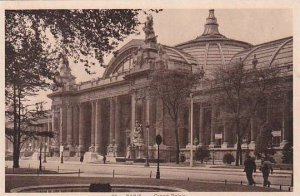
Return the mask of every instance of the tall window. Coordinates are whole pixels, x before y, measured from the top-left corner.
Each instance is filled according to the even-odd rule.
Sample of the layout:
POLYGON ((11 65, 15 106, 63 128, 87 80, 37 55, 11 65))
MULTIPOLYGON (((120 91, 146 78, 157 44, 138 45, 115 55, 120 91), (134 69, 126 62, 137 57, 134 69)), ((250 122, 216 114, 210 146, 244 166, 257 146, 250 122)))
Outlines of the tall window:
POLYGON ((121 62, 118 67, 117 71, 114 72, 116 72, 120 74, 121 74, 128 71, 132 68, 133 60, 132 55, 131 55, 127 57, 122 61, 121 62))

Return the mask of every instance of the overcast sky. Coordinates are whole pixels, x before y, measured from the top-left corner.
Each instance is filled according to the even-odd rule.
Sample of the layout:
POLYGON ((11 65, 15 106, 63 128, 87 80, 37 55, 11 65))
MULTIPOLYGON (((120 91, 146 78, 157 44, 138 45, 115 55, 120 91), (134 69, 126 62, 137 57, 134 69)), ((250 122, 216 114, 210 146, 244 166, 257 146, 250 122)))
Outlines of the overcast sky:
MULTIPOLYGON (((219 32, 229 38, 247 42, 253 44, 258 44, 286 37, 293 35, 293 31, 292 10, 286 9, 216 9, 215 13, 219 26, 219 32)), ((157 14, 153 14, 154 22, 154 29, 160 43, 172 46, 195 38, 203 33, 204 27, 208 14, 208 10, 181 10, 178 9, 174 10, 165 10, 157 14)), ((73 65, 71 63, 72 72, 77 78, 77 82, 89 80, 95 77, 101 77, 103 73, 104 69, 97 65, 93 70, 97 73, 91 76, 85 73, 83 66, 73 65)), ((122 46, 132 39, 144 39, 144 34, 140 27, 141 34, 137 36, 136 35, 130 36, 122 43, 120 43, 120 47, 122 46)), ((45 97, 48 92, 44 92, 33 101, 38 101, 47 100, 46 108, 49 108, 52 101, 45 97)), ((145 16, 141 15, 140 20, 145 22, 145 16)), ((105 60, 107 64, 111 57, 109 55, 105 60)))

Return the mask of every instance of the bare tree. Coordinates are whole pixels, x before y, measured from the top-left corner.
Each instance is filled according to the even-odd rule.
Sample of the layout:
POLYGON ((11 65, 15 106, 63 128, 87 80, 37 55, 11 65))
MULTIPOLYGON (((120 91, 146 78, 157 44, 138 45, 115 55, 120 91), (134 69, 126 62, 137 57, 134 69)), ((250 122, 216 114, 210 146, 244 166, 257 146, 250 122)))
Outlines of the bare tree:
POLYGON ((174 133, 176 144, 175 143, 176 153, 176 164, 179 164, 179 156, 180 152, 179 145, 179 134, 178 132, 179 112, 184 106, 187 102, 187 98, 188 98, 191 92, 193 86, 203 75, 203 73, 193 74, 191 72, 187 72, 175 70, 157 69, 152 72, 151 75, 150 91, 152 96, 159 100, 161 100, 168 114, 173 122, 174 128, 174 133))
POLYGON ((42 103, 36 105, 36 109, 27 109, 29 108, 22 105, 17 105, 14 107, 20 108, 20 110, 16 112, 13 110, 6 109, 7 126, 5 128, 5 135, 8 140, 13 144, 13 167, 18 169, 19 165, 19 160, 20 152, 26 142, 30 140, 37 140, 41 137, 45 137, 54 138, 54 132, 47 130, 36 131, 35 127, 39 127, 38 120, 46 116, 46 111, 42 111, 42 103), (9 122, 13 122, 13 126, 9 126, 9 122))
POLYGON ((258 108, 266 102, 274 93, 279 94, 282 90, 280 83, 283 77, 283 73, 281 67, 277 66, 262 66, 261 68, 257 68, 255 62, 252 68, 246 67, 244 63, 240 60, 239 62, 235 62, 226 67, 218 67, 215 72, 215 77, 211 85, 210 95, 222 109, 219 118, 224 121, 231 122, 235 131, 237 148, 236 155, 236 165, 242 164, 241 146, 242 140, 250 123, 250 119, 256 116, 258 108))

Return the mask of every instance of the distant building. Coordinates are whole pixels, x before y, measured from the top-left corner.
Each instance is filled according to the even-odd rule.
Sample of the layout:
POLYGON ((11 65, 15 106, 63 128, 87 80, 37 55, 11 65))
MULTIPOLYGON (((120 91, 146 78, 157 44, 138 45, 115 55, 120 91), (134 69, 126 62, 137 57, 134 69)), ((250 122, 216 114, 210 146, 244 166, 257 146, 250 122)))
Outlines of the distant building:
MULTIPOLYGON (((279 151, 292 138, 292 105, 293 89, 292 84, 293 77, 292 73, 293 61, 293 38, 289 37, 253 46, 248 43, 228 38, 219 32, 217 20, 214 15, 214 10, 209 10, 209 15, 206 21, 204 33, 193 40, 178 44, 174 47, 158 44, 152 26, 148 24, 145 40, 132 40, 122 47, 110 61, 102 77, 85 82, 75 83, 75 79, 67 62, 61 66, 59 79, 65 84, 48 95, 52 102, 51 128, 57 133, 57 142, 51 144, 54 151, 59 152, 59 146, 63 146, 70 156, 82 156, 85 152, 92 151, 101 155, 107 154, 116 157, 124 157, 128 155, 128 147, 132 142, 133 134, 136 129, 136 122, 141 123, 144 147, 139 150, 143 151, 147 140, 146 127, 147 121, 150 126, 149 140, 150 158, 155 158, 155 135, 159 134, 163 137, 162 148, 163 156, 168 162, 173 159, 175 140, 169 118, 161 101, 150 97, 146 87, 149 83, 148 74, 153 69, 162 65, 167 69, 175 69, 195 72, 199 69, 204 69, 206 78, 213 78, 212 71, 218 66, 227 64, 237 59, 242 60, 247 66, 251 66, 255 55, 257 67, 274 64, 286 67, 286 75, 285 92, 278 99, 268 101, 256 119, 252 119, 247 136, 242 147, 253 150, 255 146, 255 140, 259 133, 257 119, 267 119, 275 126, 273 132, 273 144, 279 151)), ((209 99, 204 92, 209 87, 202 83, 194 93, 193 136, 199 141, 198 145, 204 145, 214 150, 216 158, 221 159, 225 152, 234 152, 236 139, 234 132, 216 120, 218 106, 211 103, 209 99)), ((179 134, 181 151, 187 153, 191 143, 190 133, 189 109, 188 105, 180 114, 180 129, 179 134)), ((143 158, 145 155, 135 154, 136 158, 143 158)))

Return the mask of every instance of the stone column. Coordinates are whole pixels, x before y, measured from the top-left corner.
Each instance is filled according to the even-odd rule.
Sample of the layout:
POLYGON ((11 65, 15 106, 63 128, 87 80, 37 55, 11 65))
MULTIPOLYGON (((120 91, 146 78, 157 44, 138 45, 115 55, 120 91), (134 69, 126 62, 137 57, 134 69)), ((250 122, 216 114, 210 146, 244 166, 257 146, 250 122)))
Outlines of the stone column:
POLYGON ((188 145, 191 145, 192 144, 191 139, 191 106, 189 107, 188 116, 189 116, 188 123, 187 136, 188 134, 188 145))
POLYGON ((95 122, 95 152, 100 152, 102 151, 101 147, 102 147, 101 141, 103 133, 102 124, 102 109, 101 102, 99 99, 97 102, 96 100, 95 111, 95 117, 96 115, 95 122))
POLYGON ((112 144, 114 143, 115 135, 115 114, 114 116, 115 112, 115 105, 114 98, 110 98, 110 138, 109 143, 112 144))
POLYGON ((255 149, 255 139, 256 141, 255 134, 255 126, 254 128, 255 124, 255 117, 251 117, 250 122, 250 127, 251 141, 248 147, 250 148, 248 149, 255 149))
POLYGON ((227 148, 228 146, 228 124, 225 120, 223 123, 223 142, 221 146, 221 148, 227 148))
POLYGON ((91 115, 91 128, 90 126, 91 132, 90 138, 91 144, 90 142, 90 147, 95 146, 95 102, 93 101, 89 104, 91 104, 91 110, 92 108, 91 115))
POLYGON ((201 102, 200 104, 199 119, 199 146, 203 146, 204 144, 204 108, 201 102))
POLYGON ((72 137, 72 128, 73 130, 72 121, 72 110, 73 108, 71 104, 68 104, 67 107, 67 145, 70 149, 72 146, 72 142, 73 144, 72 137))
POLYGON ((82 155, 82 153, 84 150, 84 141, 85 133, 84 135, 85 129, 85 108, 83 103, 82 102, 79 106, 79 141, 78 150, 80 151, 80 155, 82 155))
POLYGON ((63 145, 63 110, 62 106, 59 106, 59 111, 60 119, 59 134, 60 138, 59 136, 59 144, 62 145, 63 145))
POLYGON ((211 110, 211 131, 210 129, 211 133, 210 143, 209 147, 212 148, 215 146, 215 134, 216 122, 216 118, 215 120, 216 116, 216 105, 212 105, 211 110))
POLYGON ((135 128, 136 114, 136 95, 134 91, 131 96, 131 132, 132 134, 135 128))
MULTIPOLYGON (((120 109, 121 109, 119 97, 117 97, 113 98, 115 99, 115 113, 114 111, 115 117, 115 126, 114 124, 115 128, 115 144, 117 148, 117 149, 121 148, 120 147, 120 109)), ((117 150, 116 154, 117 153, 120 151, 118 150, 117 150)))
MULTIPOLYGON (((164 121, 164 106, 161 99, 158 98, 156 102, 156 135, 160 134, 163 139, 165 137, 163 137, 164 121)), ((163 140, 162 143, 164 142, 163 140)))
POLYGON ((150 124, 150 99, 149 95, 147 96, 146 97, 146 117, 145 122, 146 120, 145 124, 148 124, 146 123, 150 124))
MULTIPOLYGON (((57 114, 56 116, 57 112, 54 110, 57 108, 53 107, 52 112, 52 132, 56 133, 55 134, 55 138, 56 137, 58 132, 57 127, 57 114)), ((59 148, 59 142, 52 144, 54 146, 58 148, 59 148)), ((58 140, 58 138, 55 139, 58 140)))
POLYGON ((74 146, 78 146, 79 142, 79 105, 74 105, 73 110, 73 140, 74 146))

